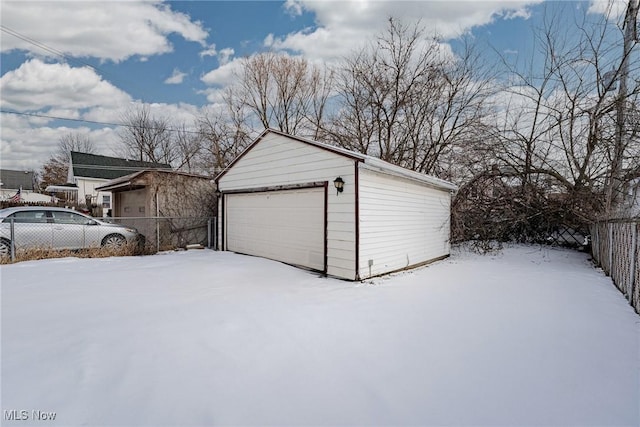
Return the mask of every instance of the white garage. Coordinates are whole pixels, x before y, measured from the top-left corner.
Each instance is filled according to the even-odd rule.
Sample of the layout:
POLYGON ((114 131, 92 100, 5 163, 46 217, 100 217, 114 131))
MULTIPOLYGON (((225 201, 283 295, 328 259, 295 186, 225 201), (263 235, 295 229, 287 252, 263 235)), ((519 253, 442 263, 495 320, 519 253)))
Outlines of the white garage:
POLYGON ((375 158, 269 129, 259 136, 230 166, 216 178, 219 196, 218 211, 218 248, 263 257, 319 271, 332 276, 353 280, 359 280, 424 264, 449 255, 450 213, 451 193, 456 187, 451 183, 392 165, 375 158))

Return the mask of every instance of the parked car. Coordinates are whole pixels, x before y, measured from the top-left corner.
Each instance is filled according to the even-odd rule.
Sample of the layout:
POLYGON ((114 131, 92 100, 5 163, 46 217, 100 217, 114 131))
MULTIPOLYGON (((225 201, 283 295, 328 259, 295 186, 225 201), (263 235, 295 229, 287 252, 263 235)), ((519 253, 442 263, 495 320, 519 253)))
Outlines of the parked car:
POLYGON ((34 248, 53 249, 57 250, 64 249, 74 250, 87 248, 106 247, 117 249, 128 243, 143 244, 145 238, 134 228, 123 225, 108 223, 70 209, 50 207, 13 207, 0 210, 0 256, 9 256, 11 249, 11 219, 14 224, 15 249, 34 248))

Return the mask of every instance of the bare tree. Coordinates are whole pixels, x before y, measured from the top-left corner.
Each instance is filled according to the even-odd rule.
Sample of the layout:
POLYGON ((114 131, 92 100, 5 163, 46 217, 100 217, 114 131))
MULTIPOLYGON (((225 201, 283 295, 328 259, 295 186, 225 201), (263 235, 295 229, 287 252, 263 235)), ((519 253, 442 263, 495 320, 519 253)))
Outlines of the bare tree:
POLYGON ((173 147, 179 162, 176 166, 176 170, 192 173, 207 173, 207 171, 202 171, 199 167, 199 160, 202 155, 204 147, 204 141, 201 132, 188 129, 184 124, 174 130, 172 135, 173 147))
POLYGON ((236 76, 239 82, 236 88, 232 88, 232 93, 235 98, 234 102, 240 102, 252 116, 246 115, 247 119, 254 118, 259 126, 263 128, 273 127, 290 134, 315 136, 324 118, 326 104, 331 86, 332 73, 312 65, 306 59, 268 52, 243 59, 242 69, 236 76))
POLYGON ((63 184, 67 182, 68 173, 71 157, 71 151, 75 151, 92 154, 96 152, 95 148, 88 136, 75 132, 77 133, 68 133, 60 138, 56 149, 45 163, 40 172, 40 184, 41 189, 45 189, 48 185, 63 184))
POLYGON ((212 107, 204 111, 197 121, 199 130, 202 140, 202 148, 199 160, 199 166, 201 170, 205 170, 209 173, 217 174, 222 171, 247 147, 251 140, 251 131, 246 124, 245 111, 243 106, 234 96, 233 88, 229 88, 226 93, 226 104, 223 110, 212 107))
MULTIPOLYGON (((544 27, 537 32, 539 52, 545 58, 537 70, 528 67, 521 71, 512 67, 509 69, 512 81, 509 91, 517 104, 505 109, 501 120, 502 126, 494 139, 499 142, 494 153, 498 163, 517 173, 523 186, 549 183, 577 202, 589 202, 590 214, 606 211, 603 189, 612 185, 612 175, 621 176, 620 171, 638 163, 639 148, 638 140, 633 141, 632 127, 621 122, 619 109, 620 97, 613 94, 615 84, 623 74, 639 73, 639 64, 625 71, 625 62, 610 59, 619 41, 612 33, 614 29, 608 16, 594 22, 583 15, 573 34, 564 33, 556 13, 547 17, 544 27)), ((636 109, 640 87, 636 85, 625 89, 624 102, 631 110, 636 109)))
POLYGON ((448 155, 452 159, 455 144, 463 145, 476 139, 485 113, 485 102, 490 92, 490 78, 485 74, 477 54, 469 43, 461 56, 453 57, 445 53, 437 37, 426 37, 421 25, 409 26, 390 18, 387 30, 372 44, 346 58, 338 74, 339 110, 328 129, 328 137, 343 147, 378 157, 389 162, 421 172, 438 174, 448 177, 449 168, 443 167, 443 158, 448 155))
POLYGON ((170 124, 169 119, 162 117, 153 117, 151 113, 150 108, 147 104, 142 104, 127 110, 123 115, 121 119, 122 127, 119 133, 121 144, 121 149, 120 153, 125 157, 145 161, 172 164, 178 157, 172 139, 170 124))
POLYGON ((495 113, 494 131, 484 148, 491 163, 483 170, 477 170, 474 178, 463 185, 454 202, 454 222, 458 238, 465 239, 485 233, 490 237, 526 240, 543 240, 564 223, 574 230, 601 216, 615 214, 617 210, 612 194, 619 194, 627 182, 640 175, 640 141, 634 115, 638 111, 640 91, 639 80, 640 62, 624 61, 631 51, 620 57, 621 28, 609 14, 599 17, 575 11, 573 7, 555 3, 546 12, 543 26, 534 32, 537 51, 529 62, 517 64, 504 60, 508 82, 497 103, 503 105, 495 113), (574 12, 575 27, 567 29, 565 16, 574 12), (618 89, 617 85, 625 74, 628 78, 628 87, 618 89), (620 116, 621 104, 625 109, 624 120, 620 116))
POLYGON ((121 143, 119 154, 124 157, 145 161, 169 164, 178 170, 189 172, 207 173, 200 169, 200 159, 202 155, 204 140, 199 128, 198 120, 194 117, 194 124, 189 126, 185 123, 175 123, 167 117, 152 116, 150 106, 145 104, 130 108, 122 117, 122 127, 119 134, 121 143))

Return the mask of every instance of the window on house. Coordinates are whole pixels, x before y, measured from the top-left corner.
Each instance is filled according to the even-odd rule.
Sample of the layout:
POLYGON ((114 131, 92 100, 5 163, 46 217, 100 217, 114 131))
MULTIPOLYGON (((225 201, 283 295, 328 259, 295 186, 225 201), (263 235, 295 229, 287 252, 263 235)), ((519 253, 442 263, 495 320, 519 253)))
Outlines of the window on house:
POLYGON ((110 204, 111 196, 109 195, 103 195, 102 200, 102 207, 105 208, 111 208, 111 202, 110 204))

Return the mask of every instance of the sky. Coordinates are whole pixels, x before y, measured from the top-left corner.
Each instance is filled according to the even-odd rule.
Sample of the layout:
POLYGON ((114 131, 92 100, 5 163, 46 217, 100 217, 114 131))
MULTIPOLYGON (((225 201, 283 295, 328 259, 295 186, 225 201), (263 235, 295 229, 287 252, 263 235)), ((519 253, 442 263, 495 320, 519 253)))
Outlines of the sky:
MULTIPOLYGON (((0 0, 1 31, 0 124, 0 168, 38 171, 56 149, 60 138, 70 133, 78 133, 89 138, 98 154, 113 155, 117 153, 118 129, 123 113, 141 103, 149 104, 153 114, 190 124, 206 107, 217 102, 221 89, 230 83, 241 58, 265 51, 285 52, 321 64, 331 64, 368 42, 385 28, 389 16, 410 24, 419 22, 428 30, 439 34, 454 52, 459 37, 468 35, 507 56, 527 56, 531 47, 531 27, 539 24, 544 8, 569 2, 545 2, 541 0, 399 1, 368 0, 348 1, 160 1, 58 1, 0 0)), ((606 0, 588 0, 569 3, 592 13, 603 11, 606 0)), ((622 6, 625 0, 613 0, 622 6)))

